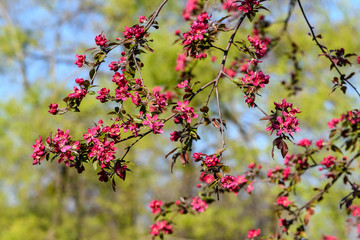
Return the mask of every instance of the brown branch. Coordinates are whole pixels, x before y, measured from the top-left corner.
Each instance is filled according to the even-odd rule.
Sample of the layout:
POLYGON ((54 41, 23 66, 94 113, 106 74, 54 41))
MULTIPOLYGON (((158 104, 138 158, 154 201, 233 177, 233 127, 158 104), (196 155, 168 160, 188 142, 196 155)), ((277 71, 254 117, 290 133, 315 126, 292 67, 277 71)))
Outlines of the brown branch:
POLYGON ((307 202, 298 209, 297 208, 295 219, 297 219, 300 215, 302 210, 309 207, 315 201, 321 198, 337 181, 349 167, 354 160, 360 156, 360 152, 353 157, 353 158, 347 162, 340 173, 336 175, 334 179, 329 183, 326 185, 324 189, 314 196, 307 202))
POLYGON ((360 98, 360 94, 358 91, 355 86, 346 79, 344 79, 344 77, 345 75, 341 72, 332 59, 328 54, 328 53, 324 48, 318 41, 313 30, 313 28, 309 22, 308 18, 307 18, 304 10, 301 4, 300 0, 297 0, 298 3, 303 16, 306 22, 310 29, 313 39, 316 43, 316 44, 324 54, 329 60, 332 64, 340 76, 340 79, 345 82, 349 84, 355 91, 360 98))

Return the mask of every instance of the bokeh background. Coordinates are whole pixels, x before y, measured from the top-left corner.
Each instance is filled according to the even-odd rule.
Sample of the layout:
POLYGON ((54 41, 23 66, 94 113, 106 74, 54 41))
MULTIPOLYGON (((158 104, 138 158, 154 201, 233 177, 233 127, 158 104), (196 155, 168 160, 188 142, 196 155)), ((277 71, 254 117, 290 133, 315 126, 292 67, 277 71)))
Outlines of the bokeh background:
MULTIPOLYGON (((58 128, 71 130, 69 134, 80 139, 84 132, 108 112, 112 106, 98 103, 93 95, 86 98, 79 113, 71 113, 61 116, 53 116, 48 113, 48 104, 55 102, 59 103, 72 89, 75 78, 88 76, 88 69, 74 66, 75 54, 83 54, 85 50, 95 45, 94 37, 102 32, 110 39, 121 37, 124 26, 130 26, 137 23, 139 15, 149 16, 162 1, 124 0, 0 0, 0 163, 0 240, 37 239, 120 239, 150 239, 149 228, 153 220, 148 204, 152 199, 171 201, 183 196, 196 196, 200 166, 192 161, 188 166, 175 165, 174 174, 170 173, 170 160, 164 157, 177 144, 169 143, 170 131, 176 127, 170 125, 162 136, 148 136, 129 153, 128 160, 133 161, 132 171, 124 182, 119 182, 117 191, 113 192, 110 184, 100 183, 90 164, 83 175, 60 164, 44 162, 41 166, 32 166, 32 145, 39 135, 45 137, 58 128)), ((351 88, 346 96, 339 91, 330 94, 334 72, 330 72, 328 61, 323 57, 318 57, 319 52, 308 34, 308 28, 296 7, 289 23, 288 33, 263 61, 263 71, 271 76, 270 83, 263 91, 258 103, 268 112, 272 109, 273 101, 279 102, 285 97, 303 112, 299 115, 302 132, 296 135, 296 141, 304 137, 315 140, 328 137, 327 122, 347 110, 357 107, 359 102, 351 88), (289 80, 293 67, 288 57, 291 47, 289 39, 295 41, 301 50, 298 55, 301 68, 300 83, 303 90, 292 97, 280 82, 289 80)), ((252 196, 243 191, 237 196, 230 194, 224 195, 205 212, 197 216, 189 215, 176 217, 175 234, 167 239, 245 239, 247 231, 252 228, 260 228, 264 234, 278 231, 274 201, 279 188, 264 182, 255 182, 252 196)), ((233 84, 224 80, 221 84, 221 99, 228 128, 227 135, 227 149, 224 159, 232 169, 232 174, 243 174, 250 161, 262 164, 265 170, 283 162, 277 154, 274 161, 271 157, 270 145, 274 137, 265 131, 265 123, 259 120, 263 115, 255 109, 248 109, 244 102, 241 90, 235 90, 233 84)), ((189 26, 181 17, 186 1, 169 1, 158 18, 160 29, 151 33, 153 52, 142 56, 145 66, 142 73, 145 82, 150 86, 160 86, 173 91, 179 78, 175 69, 177 54, 181 52, 181 46, 173 43, 175 39, 174 30, 186 31, 189 26)), ((360 6, 359 1, 323 0, 303 3, 310 21, 315 27, 315 31, 323 36, 322 43, 330 49, 345 48, 347 53, 360 53, 360 28, 358 17, 360 6)), ((339 209, 339 201, 350 191, 339 184, 330 190, 329 198, 319 204, 307 230, 309 239, 320 239, 323 234, 333 235, 341 239, 354 239, 354 231, 346 232, 346 212, 339 209)), ((288 12, 289 1, 281 0, 265 3, 270 12, 264 12, 266 18, 273 23, 268 33, 277 35, 288 12)), ((210 153, 219 147, 219 133, 209 125, 198 130, 202 140, 194 145, 194 150, 210 153)), ((305 203, 314 193, 312 188, 321 186, 321 176, 316 170, 305 177, 297 190, 296 202, 305 203)), ((220 61, 211 62, 209 58, 198 63, 195 79, 202 82, 212 80, 220 67, 220 61)), ((97 80, 101 86, 107 86, 112 81, 105 63, 97 80)), ((251 33, 252 24, 247 21, 238 33, 237 40, 244 39, 251 33)), ((223 47, 230 34, 226 33, 220 35, 218 45, 223 47)), ((193 103, 197 110, 206 95, 198 97, 193 103)), ((355 64, 345 72, 359 72, 359 65, 355 64)), ((212 101, 210 110, 216 115, 216 103, 212 101)), ((226 15, 221 11, 217 11, 212 18, 226 15)), ((290 146, 290 153, 298 151, 298 147, 290 146)), ((212 51, 210 56, 219 56, 220 52, 212 51)), ((355 75, 354 84, 360 87, 358 79, 355 75)), ((234 48, 231 58, 238 54, 234 48)), ((217 5, 221 1, 208 1, 217 5)))

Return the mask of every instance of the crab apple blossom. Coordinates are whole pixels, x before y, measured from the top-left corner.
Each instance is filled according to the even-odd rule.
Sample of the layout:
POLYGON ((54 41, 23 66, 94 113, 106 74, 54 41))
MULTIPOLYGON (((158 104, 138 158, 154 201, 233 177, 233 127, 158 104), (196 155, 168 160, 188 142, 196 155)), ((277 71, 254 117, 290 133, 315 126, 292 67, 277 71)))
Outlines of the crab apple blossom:
POLYGON ((289 198, 286 196, 279 196, 276 201, 277 204, 283 206, 283 207, 287 207, 291 204, 293 203, 287 199, 289 198))
POLYGON ((277 110, 277 114, 273 115, 274 119, 270 120, 270 126, 266 128, 267 131, 271 131, 271 135, 276 129, 276 135, 279 136, 283 134, 287 134, 292 135, 294 131, 295 132, 299 132, 300 128, 298 127, 299 123, 298 119, 294 116, 301 111, 297 108, 293 108, 293 106, 291 103, 287 103, 285 98, 284 100, 280 103, 278 103, 274 102, 275 108, 277 110))
POLYGON ((49 108, 51 110, 47 111, 51 114, 56 115, 58 112, 58 104, 54 103, 52 104, 51 105, 50 103, 49 108))
POLYGON ((105 36, 106 35, 101 35, 101 34, 95 37, 95 41, 96 45, 103 47, 107 47, 107 40, 105 36))
POLYGON ((146 120, 142 122, 144 126, 149 126, 150 129, 154 131, 152 132, 155 134, 159 134, 163 133, 162 127, 165 125, 159 121, 157 123, 158 117, 158 115, 154 115, 152 118, 149 114, 146 114, 146 120))
POLYGON ((184 102, 178 101, 176 106, 175 109, 181 115, 176 115, 178 116, 174 118, 174 122, 176 123, 180 123, 182 118, 184 120, 188 123, 191 123, 191 119, 193 118, 197 118, 198 116, 198 115, 194 113, 194 108, 192 107, 187 107, 190 101, 186 100, 184 102))
POLYGON ((86 56, 87 55, 78 55, 76 54, 75 56, 77 60, 76 60, 74 64, 75 64, 79 67, 82 67, 85 62, 86 56))
POLYGON ((135 37, 137 39, 141 38, 144 34, 144 28, 141 26, 137 25, 134 27, 129 28, 125 26, 125 31, 123 31, 123 33, 125 37, 125 38, 129 39, 135 37))
POLYGON ((150 234, 154 236, 154 237, 159 235, 162 234, 169 234, 173 233, 172 225, 165 220, 160 220, 162 221, 157 222, 150 227, 151 229, 150 234))
POLYGON ((254 230, 256 229, 252 229, 248 231, 248 236, 247 234, 248 239, 251 239, 260 235, 261 230, 260 229, 254 230))
POLYGON ((81 99, 85 97, 87 93, 87 91, 80 86, 80 89, 78 89, 78 88, 74 86, 73 89, 74 89, 74 93, 72 93, 68 94, 68 97, 71 98, 81 99))
POLYGON ((30 156, 32 157, 34 161, 33 160, 33 165, 37 164, 41 164, 41 162, 46 154, 45 147, 43 143, 42 142, 42 138, 40 135, 39 139, 36 140, 36 144, 32 145, 33 149, 34 147, 33 154, 30 156))
POLYGON ((196 197, 192 198, 192 200, 191 205, 193 209, 194 210, 199 213, 203 212, 208 208, 208 204, 206 204, 206 202, 198 197, 196 197))
POLYGON ((152 209, 152 213, 155 214, 160 213, 161 211, 161 207, 163 204, 164 203, 160 200, 153 200, 149 203, 149 207, 152 209))

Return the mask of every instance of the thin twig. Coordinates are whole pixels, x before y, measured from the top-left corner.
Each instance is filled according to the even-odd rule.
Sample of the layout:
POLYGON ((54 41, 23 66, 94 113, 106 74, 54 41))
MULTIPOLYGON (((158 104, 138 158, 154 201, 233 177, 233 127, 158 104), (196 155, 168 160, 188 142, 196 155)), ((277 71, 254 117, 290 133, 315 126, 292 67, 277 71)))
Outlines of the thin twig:
POLYGON ((132 54, 133 56, 133 57, 137 70, 138 71, 142 86, 144 86, 143 80, 140 69, 137 62, 135 55, 136 54, 132 54))
POLYGON ((324 48, 318 41, 313 30, 313 28, 309 22, 304 10, 301 4, 300 0, 297 0, 298 3, 304 18, 306 22, 310 29, 313 39, 316 43, 316 44, 324 54, 329 60, 332 64, 340 76, 340 78, 343 82, 344 81, 350 85, 355 91, 358 95, 360 98, 360 94, 358 91, 355 86, 346 79, 344 79, 344 77, 345 75, 341 72, 332 59, 328 54, 328 53, 324 48))

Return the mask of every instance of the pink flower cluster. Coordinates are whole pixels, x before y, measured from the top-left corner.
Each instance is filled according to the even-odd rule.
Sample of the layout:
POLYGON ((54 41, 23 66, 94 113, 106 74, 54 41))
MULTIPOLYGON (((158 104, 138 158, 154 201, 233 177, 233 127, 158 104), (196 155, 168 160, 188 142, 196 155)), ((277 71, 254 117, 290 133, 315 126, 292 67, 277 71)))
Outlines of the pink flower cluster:
POLYGON ((51 105, 50 103, 49 108, 51 110, 47 111, 51 114, 56 115, 58 112, 58 104, 54 103, 52 104, 51 105))
POLYGON ((269 82, 269 75, 265 75, 262 71, 257 72, 251 71, 248 70, 246 75, 245 73, 244 76, 240 78, 244 83, 252 85, 256 87, 264 88, 266 83, 267 85, 269 82))
POLYGON ((192 200, 191 205, 193 209, 194 210, 199 213, 202 212, 203 212, 208 208, 208 204, 203 200, 198 197, 193 197, 192 200))
POLYGON ((299 132, 300 131, 298 119, 294 116, 301 111, 297 108, 293 108, 293 104, 289 103, 286 102, 286 99, 282 99, 284 100, 280 103, 278 103, 274 102, 276 112, 273 116, 273 120, 270 120, 270 124, 271 125, 266 128, 267 131, 271 131, 271 135, 274 131, 276 131, 276 135, 279 136, 285 133, 291 135, 295 132, 299 132))
POLYGON ((86 96, 87 92, 87 90, 82 88, 84 87, 81 85, 85 82, 84 81, 82 78, 78 78, 74 81, 80 86, 80 89, 78 89, 78 88, 74 86, 73 89, 74 89, 74 93, 70 93, 68 96, 69 98, 76 99, 80 99, 80 100, 86 96))
POLYGON ((299 141, 297 144, 299 146, 305 147, 309 147, 312 143, 313 142, 306 138, 300 140, 299 141))
POLYGON ((153 214, 156 214, 161 212, 161 207, 163 204, 164 203, 160 200, 153 200, 149 203, 149 207, 151 208, 153 214))
POLYGON ((145 31, 143 27, 138 25, 137 25, 134 27, 129 28, 125 26, 125 31, 123 31, 124 36, 128 39, 133 38, 139 39, 143 37, 145 31))
POLYGON ((154 115, 152 118, 149 114, 146 114, 146 116, 147 120, 143 121, 142 124, 146 126, 149 126, 150 129, 154 131, 152 132, 155 134, 159 134, 163 133, 162 127, 165 125, 160 121, 162 120, 158 121, 158 115, 154 115))
POLYGON ((46 152, 44 144, 42 142, 42 138, 41 135, 39 139, 36 139, 36 144, 32 145, 33 149, 34 147, 33 154, 31 156, 33 159, 33 165, 38 164, 40 165, 42 160, 44 159, 47 153, 46 152))
POLYGON ((248 231, 248 237, 247 235, 248 239, 251 239, 260 235, 261 230, 260 229, 254 230, 256 229, 252 229, 248 231))
POLYGON ((288 197, 286 196, 279 196, 277 199, 276 203, 279 205, 280 205, 286 208, 287 207, 291 204, 293 203, 289 200, 288 201, 288 197))
POLYGON ((111 71, 115 71, 115 72, 119 70, 120 69, 125 69, 128 63, 127 62, 125 57, 123 56, 121 56, 119 61, 114 61, 112 62, 108 65, 111 71))
MULTIPOLYGON (((75 159, 74 155, 77 155, 77 152, 80 148, 80 142, 76 141, 71 141, 68 128, 65 132, 59 129, 58 129, 53 138, 51 135, 46 139, 47 147, 43 145, 41 136, 39 140, 36 140, 36 145, 33 145, 34 151, 35 152, 31 155, 34 159, 33 164, 40 164, 43 159, 48 152, 53 153, 59 155, 58 163, 64 162, 66 166, 72 167, 75 166, 75 159)), ((81 167, 77 165, 78 170, 79 172, 81 167)))
POLYGON ((78 67, 82 67, 85 62, 86 56, 84 55, 78 55, 76 54, 75 56, 77 60, 76 59, 75 63, 78 67))
POLYGON ((182 15, 185 20, 185 21, 189 20, 191 15, 198 9, 198 0, 188 0, 185 8, 183 12, 182 11, 182 15))
POLYGON ((358 124, 360 123, 360 111, 356 110, 351 110, 353 111, 349 111, 345 114, 342 114, 340 118, 338 119, 333 119, 329 122, 328 123, 329 128, 332 129, 336 127, 338 123, 339 123, 345 120, 345 123, 350 125, 354 127, 358 124))
POLYGON ((192 118, 197 118, 198 116, 198 115, 194 113, 194 108, 192 107, 187 107, 189 103, 188 99, 183 102, 179 101, 178 100, 177 105, 173 111, 175 113, 179 113, 174 117, 174 121, 176 124, 183 123, 183 120, 190 124, 192 118))
POLYGON ((150 227, 151 229, 150 234, 154 236, 155 237, 159 235, 168 234, 174 233, 173 232, 172 227, 170 223, 169 224, 166 220, 162 220, 157 222, 150 227))
POLYGON ((103 103, 108 101, 109 95, 110 90, 105 88, 103 88, 99 91, 96 92, 100 95, 95 98, 99 100, 101 100, 99 101, 103 103))
POLYGON ((327 235, 329 236, 323 236, 323 240, 338 240, 338 238, 333 236, 327 235))
POLYGON ((227 189, 231 192, 238 193, 240 189, 242 184, 247 183, 247 180, 245 176, 243 175, 235 177, 231 175, 224 176, 226 177, 221 178, 221 184, 223 188, 227 189))
POLYGON ((327 168, 329 168, 335 164, 336 158, 330 155, 326 157, 321 162, 322 166, 323 165, 327 168))
MULTIPOLYGON (((295 154, 297 155, 291 154, 292 155, 287 154, 284 159, 284 165, 290 167, 295 166, 296 170, 304 170, 308 168, 309 166, 309 164, 307 158, 302 156, 302 154, 295 154)), ((283 176, 286 175, 288 174, 283 174, 283 176)))
POLYGON ((217 158, 215 154, 209 156, 205 154, 198 152, 200 153, 193 153, 193 157, 195 162, 201 161, 209 168, 216 166, 220 163, 220 159, 217 158))
MULTIPOLYGON (((120 140, 120 128, 122 127, 115 123, 110 126, 103 127, 103 121, 100 119, 95 127, 89 128, 87 133, 82 136, 86 141, 89 147, 89 151, 88 155, 89 159, 93 159, 99 163, 101 170, 98 174, 100 176, 99 181, 107 181, 109 174, 104 169, 111 169, 111 164, 116 158, 115 156, 117 148, 114 147, 115 141, 120 140), (109 141, 109 138, 114 139, 109 141)), ((127 168, 127 165, 121 165, 119 161, 117 161, 114 166, 114 171, 120 178, 124 179, 127 168)))
POLYGON ((177 63, 176 67, 175 68, 176 71, 184 72, 186 67, 186 55, 184 54, 179 54, 176 61, 177 63))
POLYGON ((249 41, 254 48, 255 49, 257 58, 261 58, 266 55, 267 49, 267 44, 263 41, 259 39, 261 38, 257 35, 255 35, 252 37, 251 38, 249 34, 248 39, 249 41))
POLYGON ((203 172, 202 172, 199 179, 201 183, 202 182, 205 182, 207 184, 211 184, 215 179, 214 175, 212 174, 207 174, 203 172))
POLYGON ((190 28, 190 31, 188 32, 183 33, 183 45, 185 45, 187 55, 199 59, 206 58, 206 53, 202 52, 205 50, 201 47, 206 43, 206 38, 205 34, 207 33, 209 26, 209 20, 211 16, 209 16, 205 11, 198 16, 196 21, 193 22, 190 28))
POLYGON ((101 35, 101 34, 95 37, 95 41, 96 45, 103 47, 107 47, 107 40, 105 36, 106 35, 101 35))
POLYGON ((229 11, 227 12, 237 11, 235 10, 240 11, 244 13, 247 13, 253 10, 255 5, 256 6, 259 5, 259 1, 257 0, 245 0, 239 1, 229 0, 225 0, 222 6, 223 9, 229 11))

